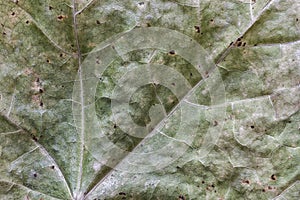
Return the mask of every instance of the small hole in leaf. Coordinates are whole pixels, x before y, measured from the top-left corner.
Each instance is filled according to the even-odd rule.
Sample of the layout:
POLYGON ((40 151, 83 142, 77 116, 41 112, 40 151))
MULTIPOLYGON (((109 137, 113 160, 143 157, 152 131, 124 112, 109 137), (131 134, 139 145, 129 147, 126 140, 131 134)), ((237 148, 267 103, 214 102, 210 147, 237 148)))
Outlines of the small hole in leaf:
POLYGON ((119 195, 126 195, 126 193, 124 192, 120 192, 119 195))
POLYGON ((267 190, 263 189, 262 188, 262 192, 265 192, 267 190))
POLYGON ((202 184, 205 184, 205 181, 202 181, 202 184))
POLYGON ((43 102, 40 102, 40 106, 43 107, 44 103, 43 105, 43 102))
POLYGON ((210 185, 214 188, 215 187, 214 184, 210 185))
POLYGON ((11 15, 14 16, 15 14, 15 12, 12 12, 11 15))
POLYGON ((175 86, 176 84, 175 83, 171 83, 171 85, 175 86))
POLYGON ((299 20, 297 17, 296 19, 297 23, 299 20))
POLYGON ((101 24, 99 20, 96 20, 97 25, 98 24, 101 24))
POLYGON ((192 72, 191 74, 190 72, 190 76, 193 76, 192 72))
POLYGON ((217 126, 218 124, 217 120, 216 122, 215 120, 213 123, 213 126, 217 126))
POLYGON ((175 55, 175 50, 172 50, 170 51, 169 52, 170 55, 175 55))
POLYGON ((55 166, 53 165, 49 168, 54 169, 55 169, 55 166))
POLYGON ((200 33, 200 27, 198 26, 194 26, 196 32, 199 33, 200 33))
POLYGON ((37 177, 37 173, 35 173, 32 175, 36 178, 37 177))
POLYGON ((243 46, 246 46, 246 42, 245 43, 244 41, 243 46))
POLYGON ((6 32, 1 33, 4 35, 6 35, 6 32))
POLYGON ((211 19, 210 22, 213 22, 214 20, 215 19, 211 19))
POLYGON ((114 124, 114 128, 117 128, 117 126, 118 125, 114 124))
POLYGON ((45 61, 48 63, 50 63, 50 60, 48 59, 45 61))
POLYGON ((272 180, 276 180, 277 178, 275 174, 272 174, 271 177, 272 180))
POLYGON ((39 92, 42 93, 45 91, 43 89, 39 89, 39 92))
POLYGON ((56 18, 60 21, 62 21, 64 18, 64 16, 62 15, 60 15, 56 18))
POLYGON ((144 2, 139 2, 138 5, 140 5, 140 6, 144 5, 144 2))
POLYGON ((178 198, 182 200, 185 200, 185 197, 182 195, 181 194, 178 198))
POLYGON ((255 128, 253 125, 249 126, 253 129, 255 128))
POLYGON ((29 24, 29 21, 28 20, 24 23, 29 24))
POLYGON ((242 44, 242 42, 238 42, 237 45, 239 48, 242 44))

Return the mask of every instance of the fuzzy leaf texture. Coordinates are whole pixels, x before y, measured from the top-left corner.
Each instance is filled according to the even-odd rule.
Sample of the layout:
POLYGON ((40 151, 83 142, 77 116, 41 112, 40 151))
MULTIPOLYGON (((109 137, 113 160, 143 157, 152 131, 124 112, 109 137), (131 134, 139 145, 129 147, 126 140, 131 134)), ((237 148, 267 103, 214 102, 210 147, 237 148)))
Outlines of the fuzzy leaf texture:
POLYGON ((102 200, 117 199, 140 200, 169 199, 200 200, 204 199, 251 200, 261 199, 290 200, 300 200, 300 0, 290 0, 99 0, 0 0, 0 200, 55 200, 102 200))

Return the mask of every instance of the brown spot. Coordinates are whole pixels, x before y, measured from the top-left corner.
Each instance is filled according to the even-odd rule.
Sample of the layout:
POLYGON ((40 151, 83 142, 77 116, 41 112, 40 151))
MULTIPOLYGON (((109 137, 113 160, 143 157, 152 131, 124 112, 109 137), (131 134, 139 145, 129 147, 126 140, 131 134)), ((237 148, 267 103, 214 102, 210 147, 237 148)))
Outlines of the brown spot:
POLYGON ((48 7, 50 11, 51 10, 54 8, 51 6, 48 7))
POLYGON ((243 180, 242 183, 250 184, 250 181, 248 180, 243 180))
POLYGON ((217 126, 218 124, 217 120, 216 122, 215 120, 213 123, 213 126, 217 126))
POLYGON ((244 41, 243 46, 246 46, 246 42, 245 43, 244 41))
POLYGON ((62 53, 58 56, 63 57, 63 54, 62 53))
POLYGON ((296 19, 297 23, 299 20, 297 17, 296 19))
POLYGON ((272 174, 271 177, 272 180, 276 180, 277 178, 275 174, 272 174))
POLYGON ((242 44, 242 42, 238 42, 237 45, 239 48, 242 44))
POLYGON ((175 55, 175 50, 171 50, 170 52, 169 50, 169 55, 175 55))
POLYGON ((199 33, 200 33, 200 26, 194 26, 196 32, 199 33))
POLYGON ((68 17, 66 15, 60 15, 57 17, 58 21, 63 21, 65 17, 66 18, 68 17))
POLYGON ((102 23, 98 20, 96 20, 97 25, 98 24, 100 24, 102 23))
POLYGON ((171 85, 175 86, 175 83, 171 83, 171 85))
POLYGON ((267 190, 263 189, 262 188, 262 192, 265 192, 267 190))
POLYGON ((1 33, 4 35, 6 35, 6 32, 1 33))
POLYGON ((43 104, 44 105, 42 101, 40 103, 41 108, 42 106, 43 108, 43 104))
POLYGON ((185 200, 185 197, 182 195, 181 194, 178 198, 181 200, 185 200))

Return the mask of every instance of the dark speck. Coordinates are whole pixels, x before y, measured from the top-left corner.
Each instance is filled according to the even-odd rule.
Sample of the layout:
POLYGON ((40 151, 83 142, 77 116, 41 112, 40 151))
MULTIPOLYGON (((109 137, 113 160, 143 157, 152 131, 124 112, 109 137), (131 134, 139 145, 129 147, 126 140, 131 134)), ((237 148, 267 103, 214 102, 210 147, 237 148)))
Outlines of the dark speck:
POLYGON ((200 27, 198 26, 194 26, 195 29, 197 33, 200 33, 200 27))
POLYGON ((173 50, 172 50, 168 53, 171 55, 175 55, 175 51, 173 50))
POLYGON ((249 126, 253 129, 254 129, 254 126, 253 125, 249 126))

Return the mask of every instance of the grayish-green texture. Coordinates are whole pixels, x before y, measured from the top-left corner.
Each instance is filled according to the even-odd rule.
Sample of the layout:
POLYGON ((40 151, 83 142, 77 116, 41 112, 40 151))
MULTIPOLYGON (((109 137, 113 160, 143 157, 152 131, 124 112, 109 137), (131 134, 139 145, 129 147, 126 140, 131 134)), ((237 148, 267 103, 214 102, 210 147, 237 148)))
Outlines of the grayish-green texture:
MULTIPOLYGON (((50 199, 76 200, 89 199, 142 199, 229 199, 259 199, 296 200, 300 198, 300 12, 300 0, 139 0, 0 0, 0 200, 27 199, 33 200, 50 199), (118 154, 108 160, 101 160, 95 155, 101 147, 91 143, 91 137, 98 137, 92 128, 77 125, 77 120, 81 121, 83 117, 74 116, 74 103, 79 103, 79 111, 86 111, 74 97, 74 86, 90 77, 80 77, 81 68, 85 60, 95 47, 110 47, 104 53, 102 63, 111 55, 115 42, 126 33, 136 29, 149 27, 167 28, 184 34, 200 44, 214 62, 223 80, 214 84, 225 85, 226 102, 212 105, 211 93, 207 89, 208 82, 213 76, 213 70, 203 75, 189 62, 178 54, 161 49, 150 48, 130 51, 110 62, 97 83, 94 102, 99 129, 113 144, 127 151, 147 153, 174 140, 175 134, 180 128, 182 110, 175 106, 189 101, 183 93, 181 100, 168 88, 159 84, 147 84, 135 91, 130 99, 128 109, 132 121, 141 126, 153 128, 161 133, 154 135, 149 141, 130 135, 114 122, 112 106, 114 88, 121 87, 119 79, 143 64, 164 65, 177 72, 186 80, 197 100, 196 107, 204 112, 198 112, 198 123, 191 127, 196 133, 191 141, 179 140, 178 149, 185 145, 186 149, 182 156, 163 168, 151 172, 135 173, 115 170, 112 166, 122 168, 129 154, 118 154), (211 126, 219 128, 217 139, 207 155, 203 157, 200 150, 206 141, 205 137, 211 126), (214 121, 207 110, 218 109, 227 110, 223 122, 214 121), (155 125, 164 120, 166 125, 158 129, 155 125), (153 113, 157 108, 164 108, 165 113, 153 113)), ((160 161, 167 152, 158 151, 156 163, 160 161)), ((86 90, 78 87, 79 97, 85 97, 86 90)))

